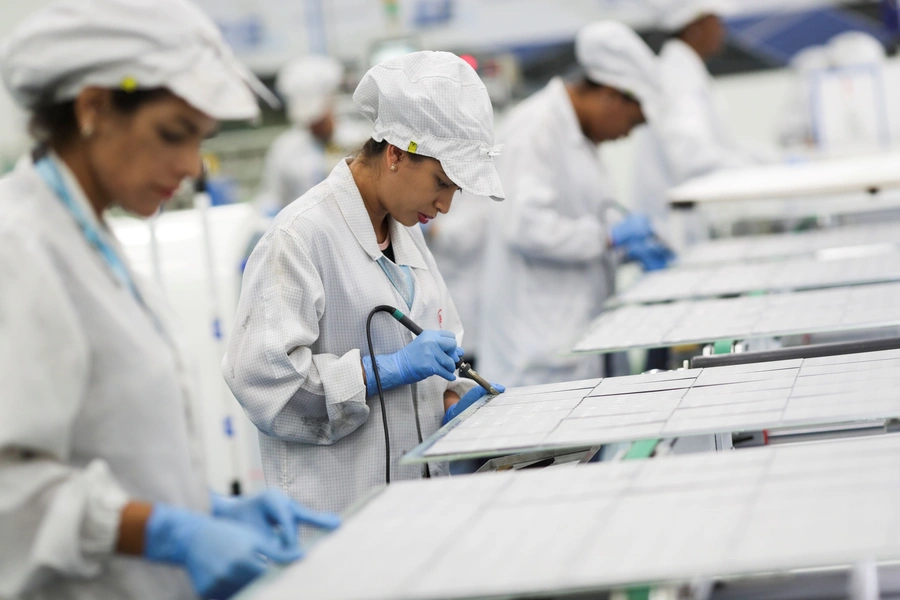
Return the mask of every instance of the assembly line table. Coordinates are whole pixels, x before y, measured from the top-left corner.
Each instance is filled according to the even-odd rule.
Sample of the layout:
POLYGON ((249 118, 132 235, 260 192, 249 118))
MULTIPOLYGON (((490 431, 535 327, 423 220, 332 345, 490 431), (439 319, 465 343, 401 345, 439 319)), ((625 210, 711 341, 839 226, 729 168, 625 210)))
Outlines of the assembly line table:
POLYGON ((676 207, 707 205, 773 198, 819 199, 824 196, 832 196, 863 193, 871 194, 879 191, 900 188, 900 151, 815 160, 794 164, 785 163, 721 170, 693 179, 671 189, 668 193, 670 204, 676 207))
POLYGON ((476 403, 404 457, 403 462, 451 461, 554 449, 558 453, 598 445, 642 440, 817 427, 835 428, 860 424, 879 427, 900 417, 900 349, 873 352, 671 371, 510 389, 506 393, 476 403))
POLYGON ((628 305, 604 310, 589 326, 573 348, 573 353, 604 353, 641 348, 669 347, 677 345, 707 343, 719 340, 741 340, 806 334, 873 331, 878 330, 889 331, 900 324, 900 283, 887 283, 720 299, 688 300, 649 305, 628 305))
POLYGON ((675 247, 684 248, 691 237, 688 233, 702 225, 696 220, 720 223, 753 220, 785 220, 814 218, 827 222, 866 215, 870 218, 879 215, 896 219, 900 216, 900 152, 812 160, 804 163, 762 165, 723 170, 693 179, 671 189, 668 193, 672 210, 667 233, 675 247))
POLYGON ((888 252, 896 252, 900 246, 900 220, 875 223, 850 225, 785 233, 720 238, 697 243, 681 252, 678 257, 678 267, 686 267, 773 261, 799 257, 819 258, 823 260, 881 255, 888 252))
POLYGON ((850 566, 877 587, 878 566, 900 560, 900 436, 888 436, 643 460, 580 465, 570 468, 479 475, 395 483, 362 502, 339 530, 317 543, 304 560, 259 584, 248 597, 257 600, 293 600, 299 596, 327 600, 427 600, 431 599, 596 597, 606 591, 723 581, 738 598, 741 583, 776 586, 781 581, 802 579, 797 570, 805 570, 812 579, 798 598, 830 597, 815 595, 816 582, 850 566))
POLYGON ((628 288, 607 300, 606 306, 625 304, 666 302, 674 300, 697 299, 758 293, 815 289, 900 281, 900 247, 880 246, 881 252, 855 256, 821 259, 814 257, 794 257, 778 261, 683 267, 676 266, 648 273, 628 288))

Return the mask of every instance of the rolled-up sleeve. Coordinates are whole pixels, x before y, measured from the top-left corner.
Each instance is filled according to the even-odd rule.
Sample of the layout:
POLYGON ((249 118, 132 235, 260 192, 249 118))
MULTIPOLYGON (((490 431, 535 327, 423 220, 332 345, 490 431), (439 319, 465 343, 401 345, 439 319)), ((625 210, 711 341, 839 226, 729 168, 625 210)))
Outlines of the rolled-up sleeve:
MULTIPOLYGON (((474 380, 458 377, 456 381, 452 382, 447 386, 447 390, 451 391, 457 394, 461 397, 466 393, 478 385, 474 380)), ((500 382, 491 382, 495 384, 500 382)))
POLYGON ((275 229, 262 239, 248 262, 233 331, 223 363, 223 374, 229 386, 251 420, 261 432, 280 440, 325 445, 334 443, 357 429, 367 420, 369 411, 359 349, 353 349, 342 355, 313 352, 311 348, 319 337, 319 324, 325 309, 325 293, 321 277, 302 242, 283 230, 275 229))
POLYGON ((503 156, 503 172, 507 175, 504 184, 509 200, 502 229, 506 242, 524 256, 566 264, 579 264, 594 261, 607 250, 607 237, 604 224, 595 216, 586 214, 573 218, 559 212, 560 195, 567 193, 556 184, 554 169, 554 157, 540 143, 526 144, 524 149, 517 152, 511 151, 503 156))
POLYGON ((121 511, 129 499, 104 462, 97 460, 80 469, 68 464, 73 425, 81 408, 89 366, 89 348, 75 311, 49 257, 36 241, 0 232, 0 380, 3 389, 0 405, 0 540, 0 597, 18 597, 57 577, 89 578, 102 572, 104 557, 115 551, 121 511))

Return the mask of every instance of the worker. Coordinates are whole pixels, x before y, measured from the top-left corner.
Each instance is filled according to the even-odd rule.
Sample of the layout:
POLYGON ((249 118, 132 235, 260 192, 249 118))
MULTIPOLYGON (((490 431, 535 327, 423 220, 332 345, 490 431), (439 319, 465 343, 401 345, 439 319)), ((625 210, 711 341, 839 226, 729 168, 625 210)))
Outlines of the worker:
POLYGON ((510 385, 530 385, 602 376, 601 356, 566 356, 612 291, 619 251, 648 269, 663 268, 673 257, 656 239, 646 216, 633 213, 608 229, 605 210, 614 196, 609 178, 598 158, 597 144, 624 137, 658 110, 656 57, 634 31, 615 21, 588 24, 576 36, 574 51, 585 76, 568 84, 556 77, 544 88, 511 111, 498 138, 506 146, 497 167, 510 200, 492 217, 486 241, 479 348, 479 370, 510 385))
POLYGON ((453 200, 453 211, 423 226, 426 240, 456 306, 466 333, 465 355, 463 359, 477 370, 479 315, 481 296, 485 291, 478 283, 482 277, 488 223, 493 207, 482 199, 461 191, 453 200))
POLYGON ((460 318, 419 226, 449 211, 456 190, 502 200, 503 192, 494 164, 492 109, 486 90, 474 70, 457 56, 444 52, 417 52, 388 60, 368 70, 352 97, 359 111, 375 124, 372 137, 355 158, 339 162, 326 180, 282 211, 251 254, 245 270, 234 330, 223 363, 224 378, 258 430, 266 483, 319 510, 342 511, 374 487, 390 481, 446 474, 446 464, 400 465, 399 458, 486 392, 454 374, 463 334, 460 318), (367 315, 380 304, 400 310, 425 330, 416 337, 385 314, 371 322, 371 353, 367 338, 367 315), (380 401, 376 369, 384 392, 380 401))
POLYGON ((326 164, 326 146, 334 133, 335 125, 333 106, 335 96, 344 77, 344 69, 338 60, 327 56, 313 55, 295 58, 284 65, 277 75, 276 89, 285 101, 291 128, 275 139, 266 156, 261 191, 257 199, 261 211, 268 216, 272 216, 326 178, 328 171, 326 164))
POLYGON ((200 143, 224 119, 253 119, 259 111, 252 91, 265 89, 231 54, 213 22, 188 0, 66 0, 50 4, 23 21, 0 48, 0 75, 14 98, 29 114, 39 146, 0 182, 0 379, 3 391, 0 406, 0 598, 227 598, 266 570, 266 560, 287 563, 300 557, 297 534, 301 522, 334 528, 337 517, 308 511, 275 490, 247 498, 227 498, 210 493, 205 483, 191 389, 192 378, 174 327, 156 290, 136 277, 104 220, 112 204, 140 216, 152 216, 185 178, 201 174, 200 143))
POLYGON ((660 80, 666 110, 659 120, 637 136, 635 177, 633 189, 635 206, 649 215, 662 235, 677 246, 688 245, 709 236, 702 223, 693 222, 688 232, 675 232, 670 229, 667 190, 687 180, 716 170, 765 162, 775 159, 770 152, 740 143, 728 128, 720 106, 713 92, 712 79, 704 63, 723 51, 726 38, 726 29, 721 17, 729 5, 723 0, 657 0, 655 4, 660 16, 660 28, 670 36, 663 46, 660 55, 660 80))

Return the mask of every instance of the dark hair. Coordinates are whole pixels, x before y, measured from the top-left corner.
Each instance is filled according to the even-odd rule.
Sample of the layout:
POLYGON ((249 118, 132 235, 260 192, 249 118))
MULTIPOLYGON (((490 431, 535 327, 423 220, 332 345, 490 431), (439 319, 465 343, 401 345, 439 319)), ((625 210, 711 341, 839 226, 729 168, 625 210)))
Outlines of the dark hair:
MULTIPOLYGON (((375 162, 373 161, 384 154, 389 144, 386 140, 376 141, 370 137, 363 145, 356 154, 358 159, 370 166, 375 162)), ((417 163, 427 157, 412 153, 408 153, 410 160, 417 163)))
POLYGON ((606 89, 611 89, 620 95, 627 101, 640 104, 640 101, 630 93, 624 92, 603 84, 598 83, 590 79, 585 75, 582 79, 577 82, 577 84, 582 90, 591 91, 606 89))
POLYGON ((604 85, 596 82, 592 80, 586 75, 582 77, 581 81, 578 82, 580 86, 586 89, 598 89, 608 87, 604 85))
MULTIPOLYGON (((66 142, 78 134, 78 127, 75 111, 75 100, 70 100, 61 102, 50 102, 39 104, 31 113, 28 128, 30 134, 40 142, 66 142)), ((161 98, 170 93, 166 88, 151 88, 132 91, 112 90, 112 106, 119 113, 125 115, 133 114, 144 104, 161 98)))

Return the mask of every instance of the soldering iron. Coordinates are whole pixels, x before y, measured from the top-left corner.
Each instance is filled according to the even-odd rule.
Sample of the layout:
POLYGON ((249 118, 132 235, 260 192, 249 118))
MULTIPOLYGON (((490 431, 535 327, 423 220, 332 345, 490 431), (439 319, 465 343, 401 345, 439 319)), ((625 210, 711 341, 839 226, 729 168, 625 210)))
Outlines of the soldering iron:
MULTIPOLYGON (((468 363, 460 360, 455 365, 461 376, 471 379, 477 383, 487 391, 490 395, 498 395, 499 393, 492 385, 474 371, 468 363)), ((397 309, 386 305, 376 307, 389 313, 398 321, 414 334, 418 336, 423 332, 422 328, 403 313, 397 309)))
MULTIPOLYGON (((381 410, 384 429, 386 462, 385 467, 385 477, 386 483, 390 484, 390 438, 382 386, 374 351, 371 334, 371 322, 374 315, 380 312, 388 313, 410 331, 417 336, 423 332, 422 328, 399 310, 389 305, 379 305, 370 311, 366 324, 366 333, 369 352, 373 359, 372 365, 381 406, 381 410)), ((498 395, 499 393, 492 385, 474 371, 468 363, 460 360, 455 365, 461 376, 471 379, 481 386, 491 395, 498 395)))

